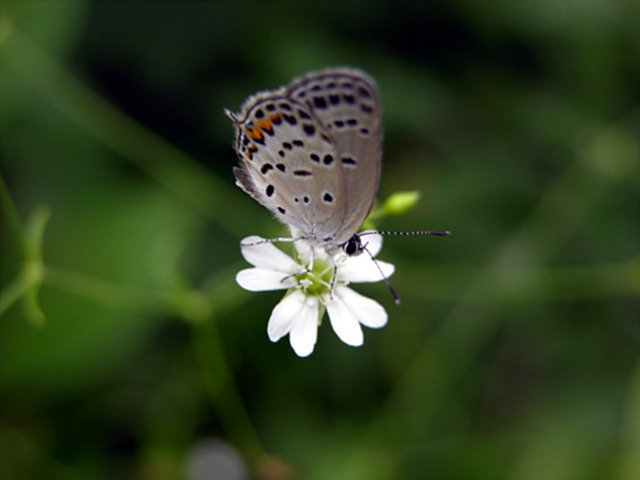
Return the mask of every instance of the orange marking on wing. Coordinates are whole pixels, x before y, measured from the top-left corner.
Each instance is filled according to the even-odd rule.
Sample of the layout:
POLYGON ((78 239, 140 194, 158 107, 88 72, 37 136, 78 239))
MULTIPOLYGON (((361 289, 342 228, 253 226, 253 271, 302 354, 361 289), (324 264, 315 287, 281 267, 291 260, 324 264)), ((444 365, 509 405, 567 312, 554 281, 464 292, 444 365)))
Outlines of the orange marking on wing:
POLYGON ((273 130, 273 126, 270 120, 268 119, 264 119, 266 120, 259 120, 255 123, 257 123, 257 127, 261 128, 262 130, 271 132, 273 130))
POLYGON ((248 137, 255 141, 262 141, 263 139, 263 135, 258 125, 255 125, 253 129, 250 130, 245 127, 242 127, 248 137))
POLYGON ((243 154, 248 160, 252 160, 253 154, 259 149, 254 145, 250 145, 244 152, 243 154))

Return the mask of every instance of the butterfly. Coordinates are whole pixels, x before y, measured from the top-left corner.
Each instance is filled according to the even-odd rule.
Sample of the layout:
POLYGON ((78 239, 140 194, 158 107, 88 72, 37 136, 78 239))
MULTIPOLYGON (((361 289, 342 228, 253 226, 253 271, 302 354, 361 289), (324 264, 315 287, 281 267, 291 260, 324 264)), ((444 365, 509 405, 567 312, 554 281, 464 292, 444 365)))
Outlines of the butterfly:
POLYGON ((238 114, 225 111, 236 126, 235 145, 242 166, 233 169, 238 186, 273 213, 275 217, 290 228, 295 240, 306 240, 311 246, 322 248, 330 252, 342 247, 348 255, 361 253, 363 245, 357 233, 371 210, 378 189, 381 167, 381 121, 379 101, 374 81, 362 71, 350 68, 336 68, 308 74, 276 90, 262 92, 249 97, 238 114))

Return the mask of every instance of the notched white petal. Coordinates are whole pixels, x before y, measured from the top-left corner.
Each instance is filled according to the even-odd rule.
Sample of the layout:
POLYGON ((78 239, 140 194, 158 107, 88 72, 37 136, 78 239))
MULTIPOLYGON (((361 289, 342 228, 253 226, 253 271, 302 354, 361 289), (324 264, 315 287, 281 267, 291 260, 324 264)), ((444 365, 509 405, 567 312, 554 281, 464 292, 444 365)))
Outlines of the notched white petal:
POLYGON ((328 302, 326 306, 330 321, 334 331, 341 340, 348 345, 353 346, 361 346, 363 343, 363 333, 360 325, 356 317, 348 306, 347 306, 338 293, 338 290, 347 289, 344 287, 341 289, 335 289, 333 301, 328 302))
POLYGON ((299 313, 298 319, 295 322, 289 336, 291 346, 296 354, 300 357, 305 357, 309 355, 313 352, 317 340, 318 320, 318 297, 307 297, 305 304, 299 313))
POLYGON ((272 342, 276 342, 291 331, 305 305, 305 296, 299 291, 294 291, 289 295, 285 296, 276 306, 273 310, 268 323, 267 331, 269 338, 272 342))
POLYGON ((364 252, 356 257, 350 257, 338 268, 338 280, 344 280, 356 283, 372 282, 383 281, 383 276, 387 278, 394 274, 395 269, 394 265, 386 262, 376 260, 375 262, 364 252), (375 266, 377 262, 378 267, 375 266))
POLYGON ((340 298, 349 310, 360 323, 370 328, 380 328, 386 325, 388 317, 387 313, 383 307, 375 301, 356 292, 349 288, 341 287, 336 289, 335 295, 340 298))
POLYGON ((246 261, 257 267, 285 272, 291 272, 300 266, 291 258, 272 244, 257 236, 251 236, 241 240, 241 252, 246 261))
POLYGON ((236 274, 236 281, 241 288, 250 291, 267 291, 285 289, 295 286, 295 277, 287 277, 288 274, 283 272, 260 268, 250 268, 242 270, 236 274))

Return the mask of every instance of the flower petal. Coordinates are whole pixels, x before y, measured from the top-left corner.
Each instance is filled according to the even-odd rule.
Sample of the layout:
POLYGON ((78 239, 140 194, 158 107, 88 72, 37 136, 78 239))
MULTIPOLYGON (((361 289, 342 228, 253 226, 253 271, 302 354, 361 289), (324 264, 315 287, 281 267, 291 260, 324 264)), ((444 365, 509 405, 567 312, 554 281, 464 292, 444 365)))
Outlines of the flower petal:
POLYGON ((357 319, 347 304, 342 299, 343 290, 351 290, 345 287, 337 287, 334 292, 334 297, 332 301, 328 301, 326 306, 330 321, 334 331, 341 340, 348 345, 355 346, 359 346, 363 344, 363 332, 357 319))
POLYGON ((267 332, 271 341, 275 342, 287 334, 290 334, 290 343, 296 354, 302 358, 312 353, 317 339, 318 317, 318 297, 307 297, 301 292, 296 290, 282 299, 274 309, 268 323, 267 332))
POLYGON ((356 283, 369 282, 383 281, 383 275, 388 278, 394 273, 395 269, 394 265, 386 262, 371 259, 368 254, 364 252, 357 256, 347 258, 345 262, 339 266, 338 271, 337 279, 356 283))
POLYGON ((379 328, 386 325, 388 317, 384 308, 375 301, 356 292, 350 288, 342 287, 338 287, 334 293, 335 296, 338 296, 359 322, 364 325, 371 328, 379 328))
POLYGON ((296 240, 294 243, 297 253, 298 257, 303 264, 307 265, 311 259, 313 247, 305 240, 296 240))
POLYGON ((274 308, 268 322, 267 331, 269 338, 272 342, 276 342, 281 338, 286 335, 292 330, 301 310, 304 308, 306 299, 304 294, 297 290, 285 296, 274 308))
POLYGON ((317 340, 318 320, 318 297, 306 297, 305 303, 290 333, 290 343, 296 354, 300 357, 306 357, 312 353, 317 340))
POLYGON ((370 231, 361 232, 360 235, 364 235, 360 239, 362 243, 373 257, 374 257, 378 254, 382 247, 383 240, 383 236, 375 231, 369 230, 370 231))
POLYGON ((295 277, 287 277, 287 274, 282 272, 263 268, 250 268, 239 271, 236 276, 236 282, 244 289, 250 291, 265 291, 285 289, 295 286, 295 277))
POLYGON ((291 258, 268 241, 258 236, 251 236, 241 240, 241 251, 244 258, 248 262, 257 267, 264 268, 289 273, 294 272, 301 267, 291 258))

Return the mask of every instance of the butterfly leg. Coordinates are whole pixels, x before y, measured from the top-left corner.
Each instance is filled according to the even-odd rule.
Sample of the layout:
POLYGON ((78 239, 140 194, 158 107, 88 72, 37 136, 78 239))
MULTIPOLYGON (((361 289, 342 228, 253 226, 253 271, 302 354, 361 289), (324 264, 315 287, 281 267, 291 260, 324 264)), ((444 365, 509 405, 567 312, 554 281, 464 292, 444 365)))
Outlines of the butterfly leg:
POLYGON ((333 294, 335 283, 336 283, 338 266, 333 256, 332 255, 328 255, 329 259, 330 259, 333 266, 333 273, 332 278, 330 284, 330 299, 333 300, 333 294))
POLYGON ((310 259, 307 267, 302 271, 290 274, 286 276, 281 279, 281 282, 285 282, 288 278, 296 277, 310 273, 312 271, 314 264, 314 250, 312 246, 310 249, 310 259))
POLYGON ((273 238, 271 239, 263 239, 259 241, 255 242, 245 243, 241 242, 240 245, 242 247, 251 247, 259 245, 266 243, 287 242, 293 242, 296 240, 292 238, 273 238))

